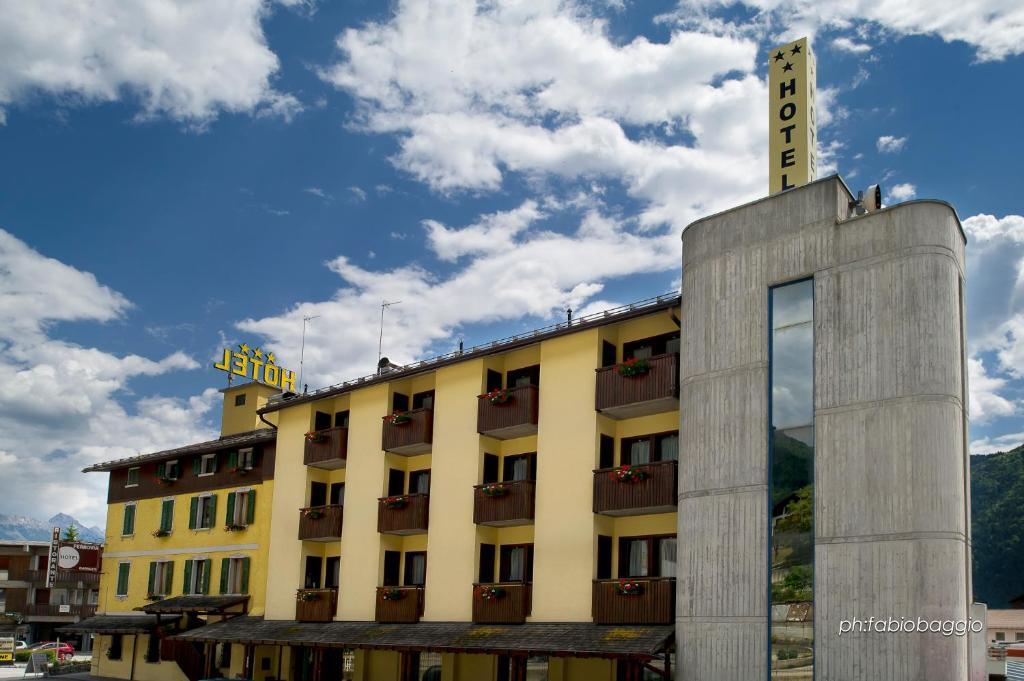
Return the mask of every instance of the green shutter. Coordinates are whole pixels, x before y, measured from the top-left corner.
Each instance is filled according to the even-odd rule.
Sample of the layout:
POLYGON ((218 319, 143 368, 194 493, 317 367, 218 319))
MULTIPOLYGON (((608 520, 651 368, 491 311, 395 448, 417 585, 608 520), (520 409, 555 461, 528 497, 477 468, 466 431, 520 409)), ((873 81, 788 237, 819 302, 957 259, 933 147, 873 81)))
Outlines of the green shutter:
POLYGON ((232 492, 227 494, 227 499, 225 519, 225 524, 230 526, 234 521, 235 500, 236 494, 232 492))
POLYGON ((255 498, 256 494, 255 490, 250 490, 248 493, 248 501, 247 516, 246 520, 247 524, 251 524, 254 522, 255 514, 255 498))
POLYGON ((238 464, 238 453, 235 451, 231 451, 229 454, 229 459, 228 468, 231 469, 236 468, 238 464))
POLYGON ((189 524, 189 529, 196 529, 197 523, 198 497, 192 497, 190 501, 189 524))
POLYGON ((204 559, 204 564, 200 590, 202 594, 209 594, 210 575, 212 570, 212 559, 204 559))
POLYGON ((209 513, 210 523, 209 527, 212 527, 216 522, 216 507, 217 495, 211 495, 209 499, 210 505, 210 511, 209 513))
POLYGON ((120 563, 118 567, 118 575, 116 595, 126 595, 128 590, 128 583, 130 563, 120 563))
POLYGON ((246 557, 246 558, 241 559, 242 569, 241 584, 240 593, 247 594, 248 590, 250 566, 250 558, 246 557))
POLYGON ((163 462, 157 464, 156 471, 156 475, 160 478, 165 477, 166 469, 166 464, 163 462))
POLYGON ((173 575, 174 571, 173 569, 174 561, 166 561, 167 564, 165 572, 165 582, 162 594, 171 595, 173 591, 173 575))
POLYGON ((123 530, 122 535, 130 535, 134 534, 135 504, 125 506, 124 511, 123 530))
POLYGON ((230 560, 229 558, 223 558, 221 563, 220 584, 219 594, 227 594, 228 579, 230 560))
POLYGON ((191 585, 193 562, 192 560, 186 560, 184 564, 184 572, 182 593, 187 594, 192 593, 191 585))
POLYGON ((160 529, 166 531, 171 531, 172 527, 174 500, 172 499, 167 499, 162 502, 161 511, 160 529))
POLYGON ((212 471, 213 473, 217 472, 219 461, 219 454, 215 453, 212 458, 212 471))
POLYGON ((201 472, 201 456, 197 456, 192 459, 193 467, 192 465, 193 474, 198 476, 201 472))
POLYGON ((155 593, 155 581, 156 577, 157 561, 151 561, 149 568, 149 575, 148 582, 147 595, 151 595, 155 593))

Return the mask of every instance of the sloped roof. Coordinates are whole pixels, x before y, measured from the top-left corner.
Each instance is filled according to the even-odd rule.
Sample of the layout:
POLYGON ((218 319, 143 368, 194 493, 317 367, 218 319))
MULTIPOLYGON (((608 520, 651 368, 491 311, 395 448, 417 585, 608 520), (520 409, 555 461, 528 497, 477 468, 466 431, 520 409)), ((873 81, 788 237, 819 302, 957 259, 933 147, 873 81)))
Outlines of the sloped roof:
POLYGON ((247 603, 249 599, 249 595, 213 595, 192 594, 173 597, 154 602, 135 608, 137 610, 152 614, 161 613, 219 613, 229 608, 247 603))
POLYGON ((230 448, 247 446, 276 440, 276 429, 266 428, 222 437, 215 440, 192 444, 176 448, 95 464, 84 469, 83 472, 104 472, 126 467, 126 466, 172 458, 183 455, 208 453, 230 448))
POLYGON ((57 631, 68 633, 91 633, 114 634, 144 633, 153 630, 157 624, 157 617, 153 615, 96 615, 75 623, 59 627, 57 631))

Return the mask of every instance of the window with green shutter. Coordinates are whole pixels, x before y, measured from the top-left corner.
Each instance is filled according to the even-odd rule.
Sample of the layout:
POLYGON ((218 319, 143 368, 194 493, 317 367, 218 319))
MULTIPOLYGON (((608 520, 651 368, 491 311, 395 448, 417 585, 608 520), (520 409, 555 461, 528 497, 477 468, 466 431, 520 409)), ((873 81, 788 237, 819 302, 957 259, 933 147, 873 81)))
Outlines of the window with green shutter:
POLYGON ((244 594, 248 594, 250 567, 250 558, 247 557, 240 559, 241 567, 241 573, 239 593, 244 594))
POLYGON ((122 536, 130 536, 134 534, 135 514, 136 508, 135 504, 126 504, 124 509, 122 536))
POLYGON ((166 499, 162 501, 161 508, 160 530, 163 532, 170 532, 172 529, 173 519, 174 499, 166 499))
POLYGON ((227 498, 225 518, 225 524, 229 526, 237 524, 236 522, 235 515, 236 493, 232 492, 227 494, 227 498))
POLYGON ((116 596, 126 596, 128 592, 129 577, 130 571, 130 562, 122 562, 118 564, 118 572, 116 592, 116 596))
POLYGON ((158 561, 151 561, 149 567, 149 575, 147 589, 147 595, 150 596, 156 594, 155 588, 157 581, 158 561))
POLYGON ((200 592, 203 594, 209 594, 210 576, 212 569, 212 559, 206 559, 201 562, 203 563, 202 578, 200 586, 200 592))
POLYGON ((169 595, 172 593, 173 583, 173 569, 174 561, 164 561, 163 577, 164 581, 163 586, 162 595, 169 595))
POLYGON ((248 502, 246 512, 246 524, 253 524, 255 517, 255 501, 256 491, 251 489, 248 493, 248 502))
POLYGON ((182 593, 187 594, 193 593, 192 584, 193 560, 186 560, 184 564, 183 586, 182 593))
POLYGON ((223 558, 221 564, 219 594, 227 594, 228 592, 229 576, 231 560, 230 558, 223 558))

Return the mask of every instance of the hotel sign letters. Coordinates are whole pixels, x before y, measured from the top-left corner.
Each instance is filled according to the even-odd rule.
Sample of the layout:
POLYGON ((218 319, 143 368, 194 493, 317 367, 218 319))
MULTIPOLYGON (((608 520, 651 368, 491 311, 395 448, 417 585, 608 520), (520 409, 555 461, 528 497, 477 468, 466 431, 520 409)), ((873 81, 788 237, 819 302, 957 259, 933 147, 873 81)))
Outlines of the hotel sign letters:
POLYGON ((792 43, 770 50, 768 59, 769 115, 769 193, 773 194, 811 182, 817 177, 816 159, 815 60, 809 43, 805 37, 792 43))
POLYGON ((243 343, 238 346, 238 352, 225 348, 220 362, 214 364, 214 368, 224 371, 232 375, 248 378, 266 385, 295 392, 295 372, 283 368, 277 365, 274 353, 265 353, 259 348, 252 348, 247 344, 243 343))

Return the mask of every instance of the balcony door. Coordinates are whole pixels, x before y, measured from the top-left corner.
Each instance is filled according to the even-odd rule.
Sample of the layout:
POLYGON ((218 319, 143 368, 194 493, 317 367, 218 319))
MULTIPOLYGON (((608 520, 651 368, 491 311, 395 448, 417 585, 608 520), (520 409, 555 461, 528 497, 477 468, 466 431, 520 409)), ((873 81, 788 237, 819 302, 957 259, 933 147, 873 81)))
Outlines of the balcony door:
POLYGON ((676 573, 677 543, 675 536, 662 536, 658 537, 625 537, 619 539, 619 578, 638 577, 674 577, 676 573))

